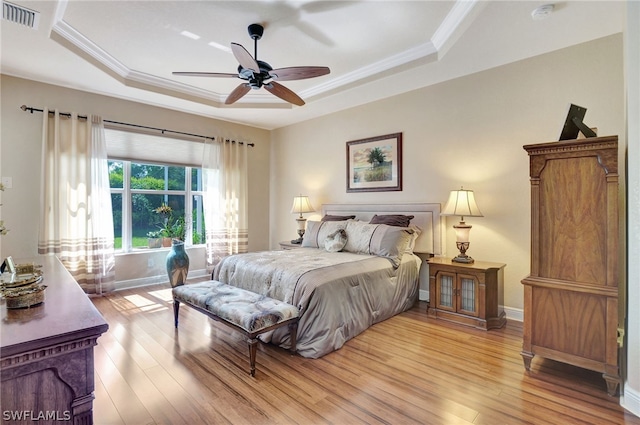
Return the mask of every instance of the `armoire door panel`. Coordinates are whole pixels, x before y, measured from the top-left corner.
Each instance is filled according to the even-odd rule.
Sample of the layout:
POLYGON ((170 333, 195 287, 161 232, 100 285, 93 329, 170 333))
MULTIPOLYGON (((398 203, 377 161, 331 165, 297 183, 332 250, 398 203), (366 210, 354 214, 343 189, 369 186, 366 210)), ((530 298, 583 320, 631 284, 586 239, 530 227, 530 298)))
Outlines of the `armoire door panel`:
POLYGON ((556 290, 547 288, 533 288, 533 309, 536 313, 532 333, 532 343, 539 346, 601 362, 605 361, 606 346, 604 338, 606 327, 606 298, 599 296, 587 295, 569 291, 556 290))
POLYGON ((602 285, 606 284, 606 255, 607 251, 605 222, 607 217, 606 180, 603 168, 599 165, 596 157, 582 157, 562 160, 549 160, 540 175, 540 275, 544 277, 602 285))

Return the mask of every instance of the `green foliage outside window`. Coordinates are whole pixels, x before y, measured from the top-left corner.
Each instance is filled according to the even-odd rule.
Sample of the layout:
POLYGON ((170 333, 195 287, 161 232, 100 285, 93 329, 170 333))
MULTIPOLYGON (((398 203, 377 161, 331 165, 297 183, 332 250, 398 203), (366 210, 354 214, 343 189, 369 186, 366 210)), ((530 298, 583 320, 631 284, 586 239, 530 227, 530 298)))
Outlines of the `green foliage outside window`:
MULTIPOLYGON (((133 247, 147 247, 148 234, 157 232, 165 237, 178 238, 184 240, 186 235, 185 206, 185 175, 187 168, 183 167, 135 163, 130 163, 131 214, 132 242, 133 247), (163 217, 155 211, 163 205, 167 205, 171 210, 171 217, 163 217), (158 192, 157 194, 148 191, 158 192)), ((114 228, 117 249, 121 248, 122 242, 121 237, 123 230, 123 194, 117 191, 112 193, 112 201, 114 228)), ((203 243, 204 229, 201 195, 193 195, 200 199, 200 203, 192 202, 193 229, 192 244, 203 243)), ((124 161, 109 161, 109 170, 110 188, 115 189, 124 189, 124 161)), ((200 171, 194 168, 190 170, 190 190, 201 190, 200 171)))

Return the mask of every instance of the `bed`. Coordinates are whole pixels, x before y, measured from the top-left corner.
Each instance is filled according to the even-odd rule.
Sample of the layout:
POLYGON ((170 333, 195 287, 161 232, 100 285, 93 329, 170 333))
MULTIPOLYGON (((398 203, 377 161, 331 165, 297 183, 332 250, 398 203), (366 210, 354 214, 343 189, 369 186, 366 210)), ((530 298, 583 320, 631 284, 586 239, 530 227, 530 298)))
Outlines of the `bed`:
MULTIPOLYGON (((421 260, 415 253, 437 255, 442 253, 442 227, 440 215, 440 204, 359 205, 339 204, 324 204, 322 210, 322 216, 351 219, 331 221, 309 221, 302 246, 296 249, 247 253, 225 257, 214 269, 213 279, 295 305, 300 309, 296 350, 303 357, 318 358, 343 346, 345 342, 361 333, 373 324, 380 322, 412 307, 418 297, 421 260), (340 251, 326 249, 329 238, 337 239, 340 251), (412 216, 409 226, 394 222, 399 216, 412 216), (369 224, 375 215, 377 224, 369 224)), ((262 335, 260 339, 290 349, 290 337, 286 329, 279 329, 262 335)))

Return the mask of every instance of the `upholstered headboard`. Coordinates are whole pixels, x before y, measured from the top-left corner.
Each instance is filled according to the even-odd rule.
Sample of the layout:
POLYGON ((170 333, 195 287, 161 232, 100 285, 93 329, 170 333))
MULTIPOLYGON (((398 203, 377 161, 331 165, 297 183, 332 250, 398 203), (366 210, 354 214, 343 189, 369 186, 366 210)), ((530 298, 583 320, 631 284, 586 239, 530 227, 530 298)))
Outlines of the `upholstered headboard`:
POLYGON ((322 204, 322 215, 356 215, 356 219, 369 221, 376 214, 380 215, 387 214, 397 214, 412 215, 415 217, 411 220, 411 224, 421 228, 422 232, 416 242, 414 251, 418 253, 426 253, 436 255, 442 255, 444 248, 443 244, 444 226, 440 215, 441 207, 439 203, 410 203, 406 204, 322 204))

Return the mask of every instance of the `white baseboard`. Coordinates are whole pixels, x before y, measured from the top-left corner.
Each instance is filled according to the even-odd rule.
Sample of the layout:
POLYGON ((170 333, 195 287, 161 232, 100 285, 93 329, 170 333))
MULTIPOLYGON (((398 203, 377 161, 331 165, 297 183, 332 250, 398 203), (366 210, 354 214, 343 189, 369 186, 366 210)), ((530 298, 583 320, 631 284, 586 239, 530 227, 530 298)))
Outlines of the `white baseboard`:
POLYGON ((620 402, 621 406, 636 416, 640 417, 640 392, 637 390, 625 385, 624 390, 624 394, 622 394, 620 398, 620 402))
POLYGON ((504 306, 504 309, 507 319, 510 320, 522 322, 523 320, 523 310, 521 309, 504 306))
MULTIPOLYGON (((163 283, 168 283, 168 278, 166 274, 162 275, 152 276, 141 278, 119 281, 116 282, 116 290, 122 290, 129 289, 163 283)), ((190 270, 188 274, 188 278, 208 276, 210 274, 204 269, 200 269, 198 270, 190 270)))
POLYGON ((419 300, 422 301, 429 301, 429 291, 427 290, 420 289, 419 292, 419 300))

